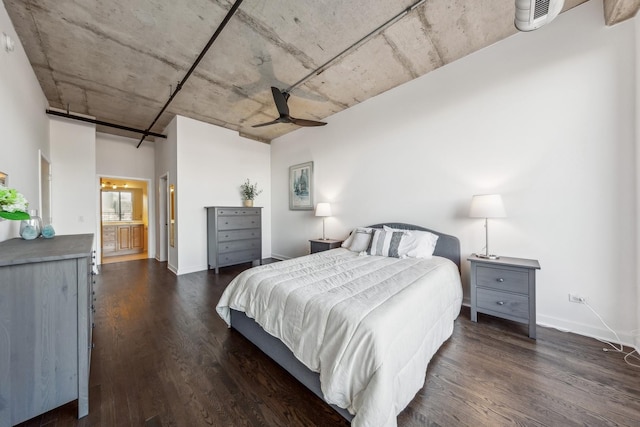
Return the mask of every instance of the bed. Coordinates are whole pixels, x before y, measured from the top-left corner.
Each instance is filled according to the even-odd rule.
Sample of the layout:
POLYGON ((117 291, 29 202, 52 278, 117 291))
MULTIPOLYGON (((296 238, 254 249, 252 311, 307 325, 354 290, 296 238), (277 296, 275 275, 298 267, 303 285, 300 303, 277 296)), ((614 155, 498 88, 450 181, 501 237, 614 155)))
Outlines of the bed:
POLYGON ((361 252, 341 248, 245 270, 229 284, 216 308, 228 325, 242 334, 355 426, 395 426, 397 416, 423 386, 428 362, 438 349, 452 334, 453 322, 460 312, 462 293, 460 278, 460 247, 456 237, 413 225, 398 223, 369 225, 368 230, 394 230, 394 236, 402 230, 432 233, 438 238, 431 258, 420 258, 367 255, 361 252))

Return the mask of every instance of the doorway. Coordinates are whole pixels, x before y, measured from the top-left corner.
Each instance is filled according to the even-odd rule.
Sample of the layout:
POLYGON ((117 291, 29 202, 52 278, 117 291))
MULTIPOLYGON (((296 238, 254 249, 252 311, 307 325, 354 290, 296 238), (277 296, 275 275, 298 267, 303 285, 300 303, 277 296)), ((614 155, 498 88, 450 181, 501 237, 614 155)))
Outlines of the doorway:
POLYGON ((100 182, 101 261, 103 264, 143 259, 148 258, 148 227, 149 223, 148 196, 148 186, 147 181, 117 178, 101 177, 100 182))

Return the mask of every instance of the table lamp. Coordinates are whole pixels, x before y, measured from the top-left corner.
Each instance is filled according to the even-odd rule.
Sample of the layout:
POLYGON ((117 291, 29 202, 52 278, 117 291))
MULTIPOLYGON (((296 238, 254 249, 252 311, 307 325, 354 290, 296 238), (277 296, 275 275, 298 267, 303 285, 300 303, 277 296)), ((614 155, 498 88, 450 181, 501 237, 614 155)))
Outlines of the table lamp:
POLYGON ((328 217, 332 215, 330 203, 322 202, 323 203, 318 203, 316 207, 315 216, 320 217, 322 217, 323 221, 323 231, 322 240, 327 240, 325 237, 325 221, 326 217, 328 217))
POLYGON ((469 217, 476 218, 485 218, 485 254, 476 254, 476 257, 488 259, 497 259, 500 257, 489 253, 488 229, 488 218, 501 218, 506 217, 506 214, 501 195, 497 194, 492 194, 488 195, 474 195, 472 198, 469 217))

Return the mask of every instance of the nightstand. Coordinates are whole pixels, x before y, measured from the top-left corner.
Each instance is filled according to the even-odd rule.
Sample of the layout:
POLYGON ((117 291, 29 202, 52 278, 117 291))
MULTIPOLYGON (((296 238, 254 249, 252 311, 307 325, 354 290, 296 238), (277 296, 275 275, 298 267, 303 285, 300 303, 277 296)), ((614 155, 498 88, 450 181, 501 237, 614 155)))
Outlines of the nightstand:
POLYGON ((535 275, 540 266, 538 260, 503 257, 492 260, 472 256, 466 259, 471 263, 470 285, 471 301, 471 321, 477 322, 477 313, 483 313, 529 325, 529 337, 536 339, 536 312, 535 275))
POLYGON ((311 254, 328 250, 340 247, 343 241, 344 240, 324 239, 326 240, 320 239, 309 239, 310 245, 310 252, 311 254))

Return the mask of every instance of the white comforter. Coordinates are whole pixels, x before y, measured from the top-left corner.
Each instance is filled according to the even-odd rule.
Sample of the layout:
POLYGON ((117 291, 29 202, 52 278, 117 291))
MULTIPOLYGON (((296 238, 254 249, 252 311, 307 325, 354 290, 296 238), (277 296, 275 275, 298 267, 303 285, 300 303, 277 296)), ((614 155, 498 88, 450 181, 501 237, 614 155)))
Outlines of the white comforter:
POLYGON ((402 259, 374 256, 362 256, 341 248, 286 261, 271 264, 244 271, 228 285, 216 308, 221 317, 230 325, 230 309, 242 311, 255 320, 267 332, 283 341, 300 361, 313 371, 320 373, 321 386, 326 401, 347 409, 354 415, 352 426, 397 426, 396 417, 423 386, 428 362, 439 347, 452 333, 454 320, 459 314, 462 298, 460 276, 455 264, 445 258, 419 259, 402 259))

